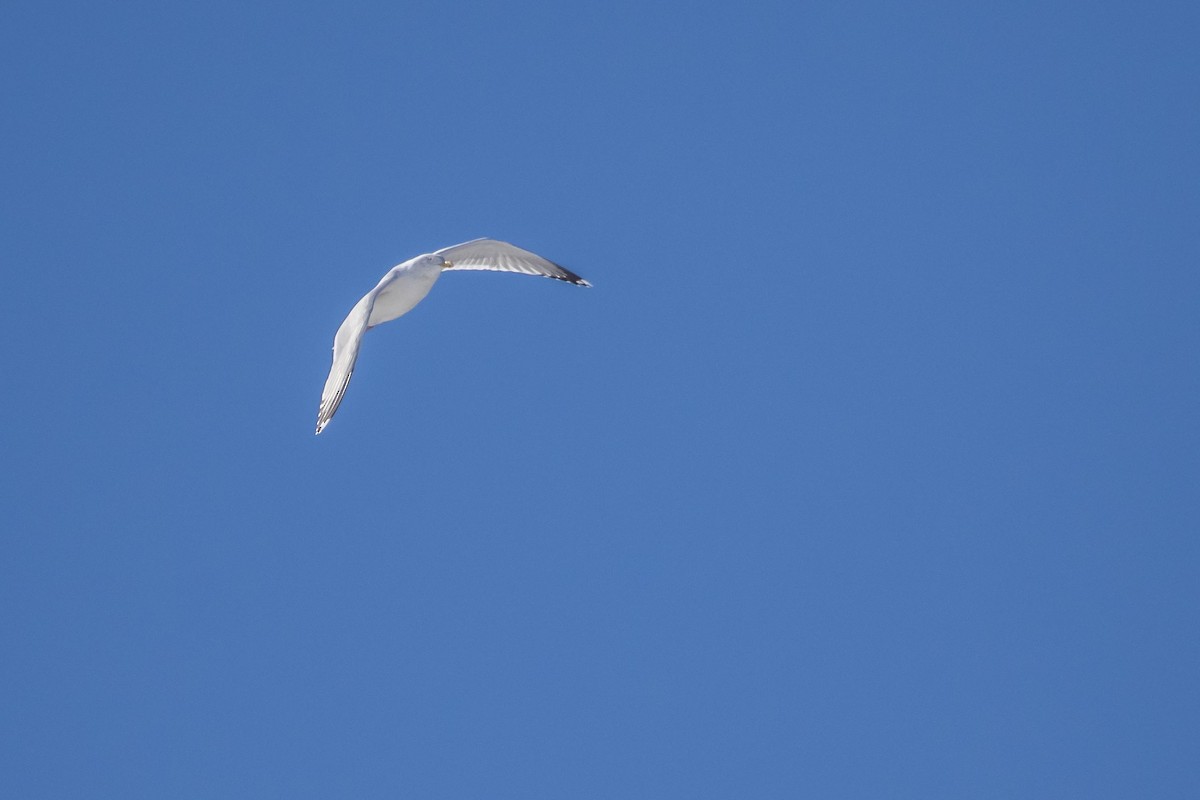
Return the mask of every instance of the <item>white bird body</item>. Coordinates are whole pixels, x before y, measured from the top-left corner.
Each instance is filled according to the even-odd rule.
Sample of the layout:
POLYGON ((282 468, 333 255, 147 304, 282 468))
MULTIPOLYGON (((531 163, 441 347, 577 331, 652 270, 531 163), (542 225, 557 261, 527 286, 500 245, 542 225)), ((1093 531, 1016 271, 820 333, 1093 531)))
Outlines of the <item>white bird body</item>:
POLYGON ((353 371, 363 335, 368 329, 406 314, 425 298, 444 270, 484 270, 505 271, 544 276, 584 286, 591 286, 588 282, 568 270, 531 252, 498 240, 478 239, 413 258, 392 268, 373 289, 361 298, 342 323, 335 335, 331 368, 324 387, 318 414, 316 433, 320 434, 340 405, 353 371))
POLYGON ((444 269, 441 259, 435 261, 429 256, 419 256, 403 263, 390 270, 372 292, 374 298, 367 324, 368 328, 393 320, 407 313, 425 298, 444 269))

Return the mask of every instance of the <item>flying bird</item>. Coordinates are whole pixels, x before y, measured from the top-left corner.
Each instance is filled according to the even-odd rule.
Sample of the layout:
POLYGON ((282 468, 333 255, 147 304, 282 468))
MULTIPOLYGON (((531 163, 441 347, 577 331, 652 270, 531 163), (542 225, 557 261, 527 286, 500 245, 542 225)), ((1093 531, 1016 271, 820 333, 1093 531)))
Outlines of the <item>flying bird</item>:
POLYGON ((586 287, 591 286, 589 282, 561 266, 531 252, 502 241, 481 238, 415 257, 392 268, 373 289, 360 299, 339 327, 334 338, 332 365, 324 387, 317 417, 316 433, 320 434, 333 417, 343 398, 354 368, 363 334, 370 328, 397 318, 412 310, 428 293, 444 270, 483 270, 513 272, 547 277, 586 287))

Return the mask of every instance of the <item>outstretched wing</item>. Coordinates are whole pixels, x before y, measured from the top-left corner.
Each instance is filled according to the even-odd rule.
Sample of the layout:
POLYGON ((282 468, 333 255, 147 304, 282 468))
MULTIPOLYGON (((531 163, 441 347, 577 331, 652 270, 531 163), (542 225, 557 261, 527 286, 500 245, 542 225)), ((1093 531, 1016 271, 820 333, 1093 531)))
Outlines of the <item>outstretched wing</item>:
POLYGON ((536 254, 502 241, 482 238, 438 250, 435 254, 450 262, 449 270, 484 270, 514 272, 547 277, 583 286, 591 286, 589 282, 567 269, 536 254))
POLYGON ((367 329, 367 323, 376 293, 374 290, 362 298, 354 307, 338 329, 334 341, 332 366, 324 386, 317 419, 316 432, 318 435, 332 418, 341 402, 353 372, 362 337, 367 329))

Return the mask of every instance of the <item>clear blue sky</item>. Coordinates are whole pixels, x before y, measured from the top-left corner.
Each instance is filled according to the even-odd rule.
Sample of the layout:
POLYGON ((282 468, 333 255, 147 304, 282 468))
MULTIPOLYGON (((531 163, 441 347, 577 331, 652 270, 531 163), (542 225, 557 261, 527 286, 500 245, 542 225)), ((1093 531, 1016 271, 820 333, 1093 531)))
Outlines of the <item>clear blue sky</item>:
POLYGON ((1107 798, 1200 796, 1200 369, 1200 11, 1195 3, 528 3, 206 4, 9 2, 0 13, 0 325, 5 423, 0 434, 0 783, 12 798, 1107 798), (595 283, 591 290, 511 274, 449 273, 415 312, 368 335, 348 398, 324 435, 312 433, 333 334, 350 307, 396 262, 479 235, 507 239, 562 263, 595 283))

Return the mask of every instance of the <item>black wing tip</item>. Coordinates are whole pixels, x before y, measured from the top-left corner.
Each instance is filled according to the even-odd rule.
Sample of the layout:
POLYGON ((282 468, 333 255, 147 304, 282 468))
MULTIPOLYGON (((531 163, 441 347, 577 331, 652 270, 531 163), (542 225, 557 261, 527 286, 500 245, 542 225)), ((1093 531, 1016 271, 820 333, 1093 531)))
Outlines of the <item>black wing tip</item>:
POLYGON ((551 274, 548 276, 561 281, 584 287, 591 288, 592 284, 588 281, 575 273, 559 264, 551 261, 551 263, 555 269, 559 270, 563 274, 551 274))
POLYGON ((332 419, 339 408, 353 373, 353 367, 346 375, 342 382, 328 402, 323 398, 319 406, 316 429, 315 434, 319 435, 332 419))

